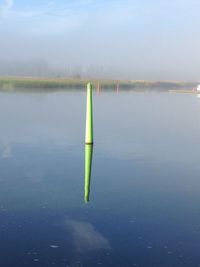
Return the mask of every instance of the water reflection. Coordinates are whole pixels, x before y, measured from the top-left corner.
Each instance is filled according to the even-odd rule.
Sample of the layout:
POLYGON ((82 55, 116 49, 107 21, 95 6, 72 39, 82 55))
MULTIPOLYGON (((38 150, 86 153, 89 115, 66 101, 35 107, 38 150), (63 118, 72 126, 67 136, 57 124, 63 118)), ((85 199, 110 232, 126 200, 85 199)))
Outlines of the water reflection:
POLYGON ((77 220, 66 219, 65 223, 71 234, 73 247, 74 247, 75 251, 79 253, 79 255, 83 255, 99 250, 107 250, 111 249, 110 243, 109 242, 107 238, 105 237, 97 230, 95 228, 91 223, 77 220))
POLYGON ((99 98, 94 93, 96 122, 95 147, 89 145, 83 146, 83 112, 85 108, 85 93, 76 94, 66 93, 38 95, 28 95, 24 94, 19 97, 13 93, 9 95, 0 94, 0 121, 1 125, 0 142, 0 225, 1 232, 0 243, 0 266, 40 267, 53 266, 65 267, 70 266, 104 267, 129 266, 158 267, 175 266, 180 267, 198 266, 199 262, 198 248, 200 239, 199 227, 200 223, 199 209, 200 195, 200 169, 199 162, 200 154, 199 123, 199 104, 192 94, 144 94, 120 93, 120 98, 114 93, 106 94, 102 92, 99 98), (83 205, 80 201, 81 191, 85 198, 85 202, 89 201, 91 179, 94 179, 94 166, 95 176, 102 177, 97 182, 95 190, 95 201, 90 205, 83 205), (83 177, 83 152, 85 148, 85 177, 83 177), (8 251, 12 251, 12 257, 8 256, 8 251), (81 186, 85 178, 85 187, 81 186), (92 154, 96 161, 92 162, 92 154))
POLYGON ((91 144, 86 144, 85 147, 85 180, 84 195, 84 199, 87 204, 89 202, 90 192, 91 175, 92 165, 93 149, 93 145, 91 144))

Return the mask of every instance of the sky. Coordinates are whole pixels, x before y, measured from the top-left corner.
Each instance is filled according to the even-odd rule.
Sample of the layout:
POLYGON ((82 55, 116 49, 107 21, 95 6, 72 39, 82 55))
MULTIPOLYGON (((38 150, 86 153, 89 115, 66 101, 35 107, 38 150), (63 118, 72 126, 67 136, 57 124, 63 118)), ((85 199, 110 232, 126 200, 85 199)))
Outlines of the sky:
POLYGON ((28 0, 0 0, 0 70, 12 63, 14 69, 25 61, 36 65, 42 62, 56 68, 62 67, 68 69, 76 67, 83 70, 96 69, 110 77, 117 76, 121 78, 157 80, 190 80, 200 81, 200 55, 199 51, 200 43, 200 18, 199 14, 200 6, 199 0, 104 0, 28 0))

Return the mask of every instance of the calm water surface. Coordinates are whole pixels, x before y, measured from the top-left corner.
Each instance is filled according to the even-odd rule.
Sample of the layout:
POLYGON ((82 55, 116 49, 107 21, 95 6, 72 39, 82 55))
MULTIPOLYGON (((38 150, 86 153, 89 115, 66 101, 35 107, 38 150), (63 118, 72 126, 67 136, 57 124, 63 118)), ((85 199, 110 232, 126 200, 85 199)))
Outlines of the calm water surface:
POLYGON ((29 266, 92 267, 98 266, 129 267, 137 266, 143 267, 196 267, 200 266, 200 150, 200 100, 193 95, 161 93, 108 93, 94 94, 94 125, 95 143, 93 150, 92 172, 90 187, 90 202, 84 203, 84 164, 85 148, 84 144, 85 114, 85 92, 59 92, 55 93, 0 93, 0 262, 1 267, 29 266))

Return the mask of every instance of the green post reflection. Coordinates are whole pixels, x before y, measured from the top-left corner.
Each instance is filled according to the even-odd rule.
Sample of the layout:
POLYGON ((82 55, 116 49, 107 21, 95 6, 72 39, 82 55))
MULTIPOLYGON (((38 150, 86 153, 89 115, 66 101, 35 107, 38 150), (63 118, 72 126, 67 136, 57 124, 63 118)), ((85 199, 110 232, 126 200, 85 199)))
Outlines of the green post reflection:
POLYGON ((85 147, 85 180, 84 197, 85 203, 87 203, 89 202, 90 190, 91 177, 92 163, 93 149, 93 145, 91 144, 86 144, 85 147))

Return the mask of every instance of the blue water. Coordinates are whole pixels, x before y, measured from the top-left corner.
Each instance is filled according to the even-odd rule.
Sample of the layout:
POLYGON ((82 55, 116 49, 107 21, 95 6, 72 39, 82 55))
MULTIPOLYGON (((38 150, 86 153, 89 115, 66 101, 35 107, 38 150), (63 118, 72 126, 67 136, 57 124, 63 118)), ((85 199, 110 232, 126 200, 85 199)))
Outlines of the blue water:
POLYGON ((0 93, 0 262, 0 267, 47 266, 75 267, 79 266, 90 267, 100 266, 127 267, 138 266, 143 267, 169 267, 200 266, 199 248, 200 244, 200 137, 200 100, 195 95, 160 93, 94 93, 94 142, 89 204, 84 202, 84 160, 85 92, 31 93, 13 93, 0 93))

